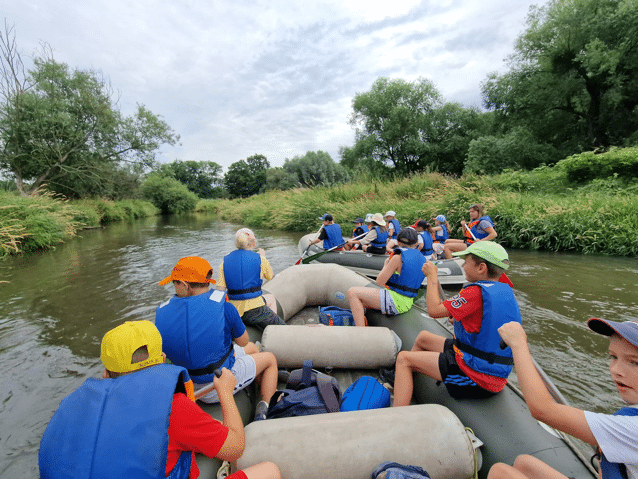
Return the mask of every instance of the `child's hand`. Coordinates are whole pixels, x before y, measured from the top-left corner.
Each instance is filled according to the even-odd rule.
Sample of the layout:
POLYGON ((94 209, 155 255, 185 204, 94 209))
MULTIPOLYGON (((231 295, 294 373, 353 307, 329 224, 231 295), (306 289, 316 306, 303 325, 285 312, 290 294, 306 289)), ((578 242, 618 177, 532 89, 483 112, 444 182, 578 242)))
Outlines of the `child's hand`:
POLYGON ((501 337, 506 344, 513 349, 518 346, 526 344, 527 340, 526 334, 522 327, 520 323, 516 322, 510 322, 501 326, 498 331, 501 337))
POLYGON ((434 263, 429 260, 422 266, 422 271, 425 275, 427 277, 433 277, 431 276, 437 277, 438 275, 438 269, 434 263))
POLYGON ((232 395, 234 388, 236 384, 236 379, 232 372, 226 368, 222 368, 222 375, 219 377, 215 376, 214 381, 214 387, 218 392, 218 396, 221 396, 223 392, 225 392, 232 395))
POLYGON ((263 248, 258 248, 257 251, 260 256, 265 256, 265 252, 263 248))

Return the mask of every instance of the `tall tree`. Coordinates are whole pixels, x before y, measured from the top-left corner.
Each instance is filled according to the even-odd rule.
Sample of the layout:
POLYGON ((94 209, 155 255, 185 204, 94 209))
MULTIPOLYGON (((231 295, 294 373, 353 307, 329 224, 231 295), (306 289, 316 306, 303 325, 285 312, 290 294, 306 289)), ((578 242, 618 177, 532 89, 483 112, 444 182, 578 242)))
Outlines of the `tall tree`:
POLYGON ((224 186, 231 197, 248 197, 263 191, 266 189, 267 171, 270 166, 265 156, 260 154, 256 154, 249 157, 245 160, 240 160, 232 164, 224 176, 224 186))
POLYGON ((175 160, 174 162, 161 165, 160 171, 174 178, 186 186, 191 191, 201 198, 217 198, 225 196, 222 186, 222 167, 215 162, 209 161, 195 162, 197 161, 183 161, 175 160))
POLYGON ((138 105, 136 113, 129 117, 122 116, 116 104, 112 100, 113 92, 110 85, 98 72, 75 70, 46 56, 34 59, 34 68, 26 73, 16 45, 14 29, 5 26, 5 31, 0 33, 0 62, 0 88, 2 95, 0 106, 0 168, 15 179, 18 190, 25 195, 47 184, 54 191, 57 186, 66 191, 73 191, 75 183, 82 182, 84 190, 89 190, 92 183, 98 185, 103 181, 105 172, 112 172, 114 167, 128 162, 149 166, 153 163, 155 151, 164 143, 174 144, 179 138, 165 122, 142 105, 138 105))
POLYGON ((286 159, 283 168, 285 170, 296 178, 296 182, 307 187, 322 186, 330 186, 347 181, 349 177, 348 173, 344 167, 334 161, 328 153, 320 150, 316 152, 310 151, 303 156, 298 156, 291 159, 286 159))
POLYGON ((486 106, 499 112, 506 127, 523 126, 534 132, 539 140, 561 147, 567 153, 595 147, 604 147, 638 140, 638 21, 638 3, 634 0, 553 0, 544 6, 532 8, 528 17, 527 29, 518 39, 514 53, 509 59, 510 71, 502 75, 490 74, 482 86, 486 106))

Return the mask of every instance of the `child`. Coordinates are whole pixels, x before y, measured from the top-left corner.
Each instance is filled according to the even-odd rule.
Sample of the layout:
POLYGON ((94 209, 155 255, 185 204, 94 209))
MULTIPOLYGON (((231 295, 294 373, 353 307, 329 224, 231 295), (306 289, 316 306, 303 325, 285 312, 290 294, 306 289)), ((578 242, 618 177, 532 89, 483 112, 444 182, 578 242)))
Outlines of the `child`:
POLYGON ((431 226, 426 220, 420 219, 415 223, 415 228, 420 237, 420 242, 419 240, 421 254, 428 260, 432 259, 433 253, 433 238, 431 226))
MULTIPOLYGON (((170 276, 159 282, 160 286, 172 282, 176 293, 171 299, 161 304, 156 311, 156 325, 162 336, 167 357, 174 364, 187 368, 197 391, 213 382, 215 369, 226 367, 238 378, 234 393, 246 387, 259 377, 262 401, 258 404, 255 419, 264 419, 269 400, 276 390, 278 374, 276 359, 272 353, 258 351, 254 343, 249 342, 248 333, 235 307, 225 301, 225 293, 219 290, 209 291, 209 285, 216 282, 212 279, 213 269, 207 261, 198 257, 186 257, 179 260, 170 276)), ((204 403, 219 402, 217 391, 213 391, 200 398, 204 403)))
MULTIPOLYGON (((364 224, 364 219, 358 216, 353 222, 355 226, 353 230, 352 238, 357 238, 363 236, 369 232, 368 226, 364 224)), ((354 243, 346 243, 343 248, 348 251, 352 249, 356 249, 358 247, 358 243, 352 244, 354 243)))
POLYGON ((429 261, 422 267, 427 279, 426 303, 429 315, 435 318, 448 316, 454 324, 454 340, 425 331, 420 332, 411 351, 401 351, 397 357, 394 390, 394 407, 410 405, 413 388, 412 372, 417 371, 443 382, 453 398, 483 398, 493 396, 504 388, 513 364, 511 349, 501 350, 499 346, 500 339, 496 328, 511 321, 521 322, 520 311, 511 287, 498 281, 504 270, 509 267, 508 255, 504 248, 494 242, 481 242, 471 245, 467 250, 454 254, 466 258, 463 267, 468 283, 459 294, 446 301, 441 302, 438 289, 437 267, 429 261))
POLYGON ((450 227, 445 216, 441 214, 437 216, 434 220, 435 226, 432 227, 431 230, 434 236, 433 248, 436 259, 440 259, 445 257, 444 252, 444 244, 447 239, 449 239, 449 235, 450 227))
POLYGON ((356 326, 366 326, 365 308, 371 308, 376 309, 387 315, 397 315, 410 310, 425 276, 421 269, 426 260, 416 248, 417 240, 417 234, 415 230, 410 228, 404 228, 399 233, 397 237, 400 247, 395 249, 394 253, 386 259, 384 266, 377 277, 376 284, 386 289, 376 289, 365 287, 353 287, 348 290, 348 298, 356 326))
MULTIPOLYGON (((499 332, 504 341, 512 350, 520 387, 531 413, 534 418, 590 444, 602 452, 601 465, 602 479, 621 478, 638 479, 638 321, 616 322, 593 318, 588 321, 589 328, 595 332, 609 337, 610 374, 624 402, 629 404, 612 415, 595 413, 556 403, 545 387, 533 363, 528 347, 526 335, 520 324, 508 323, 499 328, 499 332)), ((532 456, 523 455, 518 457, 512 466, 499 463, 493 465, 488 475, 488 479, 526 479, 537 478, 568 479, 564 475, 532 456)))
POLYGON ((389 237, 385 221, 380 213, 376 213, 370 217, 370 224, 369 231, 366 236, 358 240, 354 239, 348 240, 346 244, 353 249, 355 249, 356 245, 360 243, 362 251, 373 254, 386 254, 386 247, 389 237))
MULTIPOLYGON (((162 338, 156 327, 149 321, 131 321, 123 324, 107 332, 103 338, 101 348, 101 359, 105 368, 101 379, 90 378, 78 389, 62 401, 44 433, 39 453, 40 476, 44 479, 62 477, 88 477, 88 471, 93 471, 92 477, 145 477, 198 478, 199 470, 194 457, 195 452, 229 461, 235 461, 243 454, 245 442, 243 423, 232 395, 236 379, 227 369, 223 369, 222 375, 214 380, 214 388, 219 391, 224 423, 219 422, 200 409, 194 401, 192 383, 185 368, 163 364, 166 357, 162 350, 162 338)), ((261 463, 228 476, 235 479, 278 479, 281 474, 274 463, 261 463)))
POLYGON ((327 250, 331 249, 334 251, 339 251, 343 249, 342 247, 345 243, 340 225, 333 222, 333 218, 331 214, 325 214, 317 219, 322 220, 323 224, 318 237, 311 242, 310 245, 323 241, 323 249, 327 250))

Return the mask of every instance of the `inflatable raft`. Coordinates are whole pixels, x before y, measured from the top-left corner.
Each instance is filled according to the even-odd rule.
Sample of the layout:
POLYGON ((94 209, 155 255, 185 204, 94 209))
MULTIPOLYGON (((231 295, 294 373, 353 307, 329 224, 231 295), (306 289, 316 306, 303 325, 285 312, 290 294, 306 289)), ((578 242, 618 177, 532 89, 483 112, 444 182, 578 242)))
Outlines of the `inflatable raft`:
MULTIPOLYGON (((376 278, 383 267, 384 263, 388 256, 366 253, 356 250, 354 251, 330 251, 320 256, 312 262, 317 262, 327 264, 337 264, 362 274, 371 278, 376 278)), ((465 276, 462 266, 463 259, 452 259, 450 260, 439 260, 435 262, 438 268, 438 275, 440 284, 444 286, 460 286, 467 282, 465 276)), ((298 245, 299 253, 302 258, 306 258, 325 251, 318 243, 308 247, 310 243, 316 236, 316 234, 309 234, 302 237, 299 241, 298 245)), ((427 279, 424 279, 423 286, 427 285, 427 279)))
MULTIPOLYGON (((249 423, 257 400, 255 388, 248 388, 235 396, 246 427, 246 448, 244 454, 233 467, 241 469, 266 460, 277 463, 284 478, 368 478, 376 466, 383 461, 393 461, 422 467, 435 479, 472 478, 478 470, 478 478, 485 478, 490 467, 496 462, 512 463, 519 454, 531 454, 554 467, 569 477, 590 479, 598 477, 586 458, 577 448, 570 438, 532 419, 519 390, 511 385, 493 398, 478 400, 455 400, 449 396, 444 386, 420 374, 415 374, 413 405, 402 408, 390 408, 268 420, 249 423)), ((332 305, 348 309, 347 290, 353 286, 379 288, 369 278, 338 265, 310 264, 287 268, 264 286, 264 291, 275 295, 279 315, 287 322, 288 326, 269 326, 262 335, 251 329, 251 340, 260 339, 262 350, 273 351, 281 368, 299 368, 304 359, 312 359, 315 368, 329 373, 339 381, 342 391, 362 375, 378 376, 378 368, 392 366, 400 349, 409 350, 419 332, 425 329, 444 336, 452 336, 445 324, 431 318, 418 306, 399 316, 389 317, 370 310, 365 313, 371 327, 365 328, 320 326, 318 319, 318 306, 332 305)), ((198 457, 202 477, 215 477, 220 461, 198 457)), ((219 407, 203 405, 213 416, 221 419, 219 407)))

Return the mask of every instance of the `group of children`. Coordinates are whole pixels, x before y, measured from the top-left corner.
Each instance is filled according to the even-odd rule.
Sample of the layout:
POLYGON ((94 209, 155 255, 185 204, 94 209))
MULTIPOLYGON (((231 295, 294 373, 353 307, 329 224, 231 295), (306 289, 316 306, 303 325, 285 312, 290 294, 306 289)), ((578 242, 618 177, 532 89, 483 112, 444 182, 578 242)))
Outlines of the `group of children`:
MULTIPOLYGON (((101 477, 149 477, 194 478, 199 475, 194 452, 234 462, 245 448, 243 424, 232 395, 258 379, 262 400, 257 406, 255 420, 263 419, 277 386, 278 370, 274 355, 259 351, 249 339, 244 322, 262 328, 269 324, 283 324, 261 292, 261 281, 273 276, 263 250, 253 251, 257 245, 252 232, 244 228, 236 233, 236 250, 225 257, 219 270, 219 289, 211 290, 213 269, 203 257, 182 258, 160 285, 172 283, 176 295, 157 308, 155 325, 147 321, 127 322, 106 333, 102 341, 103 380, 90 379, 61 402, 42 439, 39 458, 41 478, 74 477, 90 468, 104 472, 101 477), (206 388, 198 397, 205 402, 220 402, 223 415, 222 424, 209 417, 194 401, 196 392, 206 388)), ((366 326, 365 308, 377 309, 390 316, 410 310, 422 281, 427 276, 426 306, 430 317, 448 317, 454 328, 453 340, 422 330, 410 351, 399 352, 394 373, 394 408, 411 404, 414 371, 441 381, 453 398, 487 398, 502 391, 514 365, 529 410, 536 419, 589 443, 602 451, 602 478, 638 477, 638 322, 614 322, 591 318, 587 325, 594 331, 610 337, 610 372, 623 400, 630 406, 613 415, 595 414, 555 402, 541 381, 530 354, 513 289, 498 280, 510 265, 506 250, 493 241, 477 241, 451 255, 464 258, 463 267, 468 283, 455 297, 441 300, 436 265, 418 250, 419 228, 404 228, 396 231, 396 246, 376 280, 382 288, 350 288, 348 295, 356 326, 366 326)), ((512 466, 498 463, 491 468, 488 478, 564 478, 561 473, 531 456, 519 456, 512 466)), ((232 474, 231 478, 280 478, 276 464, 266 462, 232 474)), ((379 213, 370 217, 370 232, 390 236, 379 213)), ((375 247, 373 240, 351 246, 375 247)), ((324 229, 332 223, 332 217, 324 215, 324 229)), ((326 238, 331 241, 331 228, 327 228, 326 238)))

